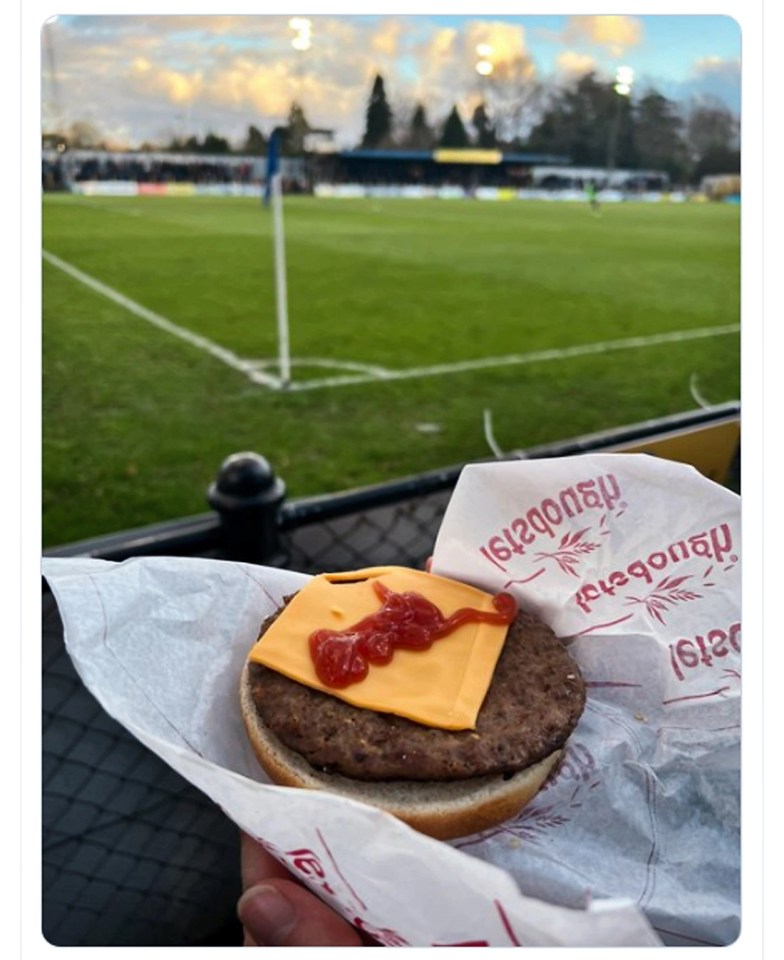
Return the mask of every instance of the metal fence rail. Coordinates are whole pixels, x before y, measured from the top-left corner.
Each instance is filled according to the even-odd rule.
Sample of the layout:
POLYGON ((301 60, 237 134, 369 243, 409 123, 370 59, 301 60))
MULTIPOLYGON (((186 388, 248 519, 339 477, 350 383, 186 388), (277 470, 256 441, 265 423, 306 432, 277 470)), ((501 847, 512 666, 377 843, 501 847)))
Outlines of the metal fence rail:
MULTIPOLYGON (((252 452, 228 456, 206 494, 213 511, 45 550, 47 556, 83 556, 117 560, 146 555, 198 555, 277 565, 309 572, 379 563, 420 564, 432 547, 448 498, 459 476, 462 464, 386 483, 323 496, 286 500, 284 484, 264 457, 252 452)), ((740 404, 733 402, 506 454, 504 459, 540 459, 639 447, 671 434, 710 428, 739 421, 740 404)), ((729 466, 727 482, 740 490, 739 446, 729 466)))

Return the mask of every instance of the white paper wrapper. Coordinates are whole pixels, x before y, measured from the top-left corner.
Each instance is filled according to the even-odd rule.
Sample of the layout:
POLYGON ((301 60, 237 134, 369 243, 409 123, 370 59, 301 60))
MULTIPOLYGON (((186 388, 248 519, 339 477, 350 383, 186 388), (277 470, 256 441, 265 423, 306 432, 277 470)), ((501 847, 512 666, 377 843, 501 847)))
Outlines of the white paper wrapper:
POLYGON ((243 564, 199 559, 143 558, 116 564, 96 560, 45 559, 42 566, 63 618, 67 648, 86 686, 113 717, 221 807, 236 824, 261 840, 293 873, 350 920, 388 945, 655 945, 664 942, 728 943, 739 927, 739 652, 739 499, 683 467, 634 455, 602 455, 536 462, 503 463, 466 467, 453 496, 436 545, 433 569, 491 589, 510 588, 565 636, 581 635, 570 646, 589 684, 589 701, 558 775, 519 817, 500 828, 449 844, 425 838, 381 811, 326 794, 270 786, 247 743, 236 695, 242 666, 262 620, 307 579, 302 574, 243 564))
POLYGON ((568 745, 566 762, 556 780, 516 821, 458 846, 509 870, 524 892, 575 906, 584 894, 632 897, 668 942, 729 943, 739 934, 740 622, 740 498, 705 479, 694 468, 642 455, 598 454, 572 458, 471 465, 463 471, 440 529, 432 569, 491 591, 512 590, 523 607, 536 611, 568 644, 589 687, 586 710, 568 745), (522 846, 511 853, 503 841, 518 838, 522 846))

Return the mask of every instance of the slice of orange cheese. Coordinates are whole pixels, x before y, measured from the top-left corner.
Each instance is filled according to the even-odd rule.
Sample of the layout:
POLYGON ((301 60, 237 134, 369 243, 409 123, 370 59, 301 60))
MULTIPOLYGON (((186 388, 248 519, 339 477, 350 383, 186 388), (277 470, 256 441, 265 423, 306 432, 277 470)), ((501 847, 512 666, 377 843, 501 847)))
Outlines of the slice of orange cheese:
POLYGON ((394 592, 415 592, 427 597, 447 617, 463 606, 494 613, 493 596, 473 587, 428 573, 399 567, 377 567, 339 574, 323 574, 312 579, 295 596, 250 651, 249 658, 306 685, 336 696, 358 707, 399 715, 429 726, 450 729, 473 729, 506 637, 507 626, 488 623, 465 623, 421 652, 397 648, 390 664, 371 666, 368 675, 360 682, 341 689, 328 688, 318 679, 310 656, 309 637, 317 629, 345 630, 379 609, 380 601, 371 583, 378 578, 394 592))

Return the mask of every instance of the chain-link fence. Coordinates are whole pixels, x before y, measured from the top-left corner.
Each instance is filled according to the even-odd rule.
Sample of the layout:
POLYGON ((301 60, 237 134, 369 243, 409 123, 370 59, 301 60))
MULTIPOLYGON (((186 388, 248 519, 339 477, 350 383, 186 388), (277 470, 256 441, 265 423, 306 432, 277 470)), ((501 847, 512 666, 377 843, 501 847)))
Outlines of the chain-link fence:
POLYGON ((62 642, 62 625, 52 595, 43 594, 43 807, 42 932, 47 940, 57 946, 182 945, 240 942, 234 911, 239 892, 239 854, 237 830, 204 794, 192 787, 105 713, 78 678, 62 642))
MULTIPOLYGON (((43 934, 50 943, 61 946, 239 945, 241 933, 234 915, 240 893, 238 831, 219 809, 111 719, 83 686, 64 647, 61 622, 53 596, 45 590, 43 600, 43 934)), ((322 519, 313 519, 311 502, 308 520, 292 515, 279 537, 290 568, 310 573, 382 564, 423 567, 432 547, 449 494, 449 489, 396 503, 322 519)), ((209 543, 218 534, 213 530, 198 542, 201 555, 221 556, 209 543)), ((172 541, 182 553, 183 540, 172 541)))
POLYGON ((430 555, 451 492, 451 488, 410 499, 400 503, 295 526, 281 533, 281 544, 291 568, 313 574, 338 570, 348 570, 377 565, 397 565, 422 568, 430 555))

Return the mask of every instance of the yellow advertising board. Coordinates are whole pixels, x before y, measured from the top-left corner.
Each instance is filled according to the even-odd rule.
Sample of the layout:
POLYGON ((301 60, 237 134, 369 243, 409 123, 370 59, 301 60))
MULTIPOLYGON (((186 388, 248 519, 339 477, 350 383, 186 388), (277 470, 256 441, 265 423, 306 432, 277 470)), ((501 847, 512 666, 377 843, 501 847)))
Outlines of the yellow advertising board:
POLYGON ((502 163, 503 154, 498 150, 461 148, 439 149, 433 151, 433 160, 438 163, 496 164, 502 163))
POLYGON ((689 427, 659 434, 643 440, 608 448, 608 452, 635 452, 649 454, 678 462, 690 464, 706 477, 720 484, 726 480, 740 441, 740 417, 735 417, 721 422, 689 427))
POLYGON ((194 184, 189 182, 178 182, 176 183, 168 183, 165 185, 166 189, 166 195, 169 196, 181 197, 186 196, 194 196, 196 193, 196 189, 194 184))

